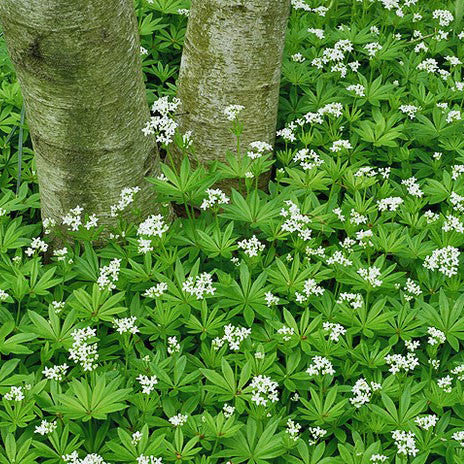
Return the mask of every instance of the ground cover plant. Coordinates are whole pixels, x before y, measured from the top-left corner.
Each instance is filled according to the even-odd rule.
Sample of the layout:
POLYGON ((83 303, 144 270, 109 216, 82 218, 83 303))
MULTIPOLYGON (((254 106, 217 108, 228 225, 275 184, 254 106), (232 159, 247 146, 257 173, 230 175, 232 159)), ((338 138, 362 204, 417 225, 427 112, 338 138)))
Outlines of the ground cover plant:
MULTIPOLYGON (((185 159, 179 170, 173 166, 168 149, 175 143, 187 154, 195 154, 194 134, 175 134, 176 81, 189 5, 181 0, 154 0, 137 4, 148 93, 155 117, 145 130, 156 132, 165 157, 161 176, 150 180, 162 203, 173 204, 180 217, 156 215, 145 218, 133 210, 133 221, 120 221, 119 228, 104 232, 93 214, 77 205, 59 224, 41 223, 34 162, 26 128, 20 129, 22 99, 3 42, 0 46, 0 144, 1 148, 0 247, 0 403, 1 463, 77 464, 190 462, 199 464, 280 463, 322 464, 433 463, 464 463, 464 317, 462 248, 464 244, 464 161, 462 68, 464 31, 462 2, 392 0, 311 2, 293 0, 284 65, 277 150, 258 142, 228 155, 228 162, 196 169, 185 159), (49 238, 58 225, 68 229, 76 241, 53 248, 49 238), (236 188, 223 192, 216 183, 228 178, 236 188), (257 188, 260 175, 271 175, 267 190, 257 188), (94 246, 104 233, 112 235, 106 247, 94 246)), ((125 188, 111 212, 116 216, 130 208, 137 190, 125 188)), ((232 130, 240 142, 240 109, 232 101, 226 110, 232 130)))

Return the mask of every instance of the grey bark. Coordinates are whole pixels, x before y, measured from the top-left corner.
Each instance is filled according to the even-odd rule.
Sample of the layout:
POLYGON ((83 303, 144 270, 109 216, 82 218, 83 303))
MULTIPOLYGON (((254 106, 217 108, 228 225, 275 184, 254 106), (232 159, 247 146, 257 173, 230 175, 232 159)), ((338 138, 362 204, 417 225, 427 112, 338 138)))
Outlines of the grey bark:
POLYGON ((95 213, 100 219, 99 224, 112 224, 114 219, 109 216, 110 206, 117 203, 121 190, 125 187, 141 187, 135 205, 145 215, 156 208, 153 191, 143 177, 157 174, 159 159, 154 139, 143 135, 142 129, 150 117, 142 74, 137 24, 132 0, 0 0, 0 18, 11 58, 15 66, 25 102, 27 118, 35 153, 43 218, 52 218, 60 225, 62 216, 77 205, 84 207, 89 214, 95 213))
POLYGON ((246 150, 251 142, 261 141, 273 144, 275 140, 282 60, 287 23, 290 9, 290 0, 193 0, 185 40, 178 85, 178 94, 182 104, 178 120, 180 132, 193 131, 193 140, 197 157, 206 163, 216 160, 224 160, 227 150, 235 151, 236 141, 230 130, 231 124, 222 112, 228 105, 241 105, 245 107, 239 117, 245 126, 240 145, 246 150))

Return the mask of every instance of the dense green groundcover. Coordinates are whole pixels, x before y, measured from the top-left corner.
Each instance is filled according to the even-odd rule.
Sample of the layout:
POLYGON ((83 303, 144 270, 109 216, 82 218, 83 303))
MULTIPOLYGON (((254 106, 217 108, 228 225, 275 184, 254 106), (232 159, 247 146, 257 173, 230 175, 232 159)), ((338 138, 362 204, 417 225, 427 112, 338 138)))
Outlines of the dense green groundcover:
MULTIPOLYGON (((0 145, 1 149, 0 246, 0 398, 0 463, 159 463, 164 462, 285 464, 464 463, 464 312, 462 248, 464 243, 464 147, 462 111, 464 84, 461 80, 464 34, 463 1, 407 0, 294 0, 284 66, 277 151, 272 155, 263 143, 229 155, 229 163, 195 171, 186 161, 176 173, 167 155, 162 177, 151 179, 162 203, 174 202, 182 216, 171 223, 159 216, 122 222, 104 249, 90 245, 101 231, 91 211, 74 210, 63 220, 77 240, 66 248, 52 250, 47 233, 53 224, 42 227, 31 146, 25 130, 23 150, 19 148, 21 97, 3 42, 0 46, 0 145), (233 192, 211 190, 218 178, 239 178, 233 192), (272 178, 267 191, 256 190, 257 175, 271 170, 272 178), (18 153, 22 154, 22 178, 16 195, 18 153)), ((137 1, 149 97, 157 111, 176 110, 158 97, 174 96, 188 3, 176 0, 137 1)), ((113 213, 128 209, 135 191, 125 190, 113 213)), ((240 111, 230 107, 231 129, 240 134, 240 111)), ((194 152, 194 144, 176 137, 186 152, 194 152)))

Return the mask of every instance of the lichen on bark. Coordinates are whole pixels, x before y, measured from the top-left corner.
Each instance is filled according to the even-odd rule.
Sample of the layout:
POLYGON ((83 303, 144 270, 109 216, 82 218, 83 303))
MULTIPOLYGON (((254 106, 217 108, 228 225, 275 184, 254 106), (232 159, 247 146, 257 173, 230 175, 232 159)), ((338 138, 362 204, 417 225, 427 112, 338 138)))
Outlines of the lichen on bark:
POLYGON ((291 0, 193 0, 185 41, 178 85, 178 94, 182 104, 178 119, 180 132, 192 131, 197 157, 205 163, 216 160, 224 160, 227 150, 235 151, 236 142, 230 130, 231 126, 223 112, 228 105, 241 105, 245 107, 240 117, 244 127, 241 143, 245 150, 251 142, 262 141, 273 144, 275 139, 283 49, 291 0))
POLYGON ((137 25, 132 0, 35 0, 1 0, 0 5, 0 17, 10 56, 15 66, 26 106, 27 118, 35 153, 43 217, 53 219, 60 223, 62 216, 77 205, 84 207, 89 214, 96 213, 102 224, 112 224, 116 220, 110 217, 110 206, 117 203, 121 190, 125 187, 140 187, 135 206, 145 215, 157 209, 152 188, 143 178, 158 173, 159 159, 154 138, 143 136, 142 129, 150 117, 142 73, 137 25))

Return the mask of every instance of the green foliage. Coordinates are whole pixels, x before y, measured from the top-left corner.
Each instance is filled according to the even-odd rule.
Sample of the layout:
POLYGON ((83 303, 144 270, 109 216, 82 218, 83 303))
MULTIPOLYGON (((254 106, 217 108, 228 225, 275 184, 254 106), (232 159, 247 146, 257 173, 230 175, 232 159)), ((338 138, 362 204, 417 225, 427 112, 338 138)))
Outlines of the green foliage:
MULTIPOLYGON (((161 147, 166 155, 160 178, 148 179, 161 202, 174 205, 178 217, 121 220, 106 247, 94 245, 103 229, 79 227, 65 248, 53 247, 49 225, 42 229, 33 153, 26 127, 21 169, 21 186, 16 193, 21 95, 4 43, 0 42, 0 463, 90 464, 118 463, 151 464, 183 462, 197 464, 377 464, 461 464, 464 460, 464 313, 462 249, 464 245, 464 174, 462 43, 463 2, 432 0, 426 2, 350 0, 319 2, 297 0, 293 2, 284 61, 279 114, 279 133, 275 153, 262 152, 255 160, 246 155, 250 147, 226 154, 226 162, 204 167, 185 158, 180 167, 172 165, 168 146, 161 147)), ((135 0, 149 102, 175 94, 189 4, 187 0, 135 0)), ((193 161, 202 148, 188 145, 178 133, 174 140, 193 161)), ((240 141, 240 115, 230 128, 240 141)))

